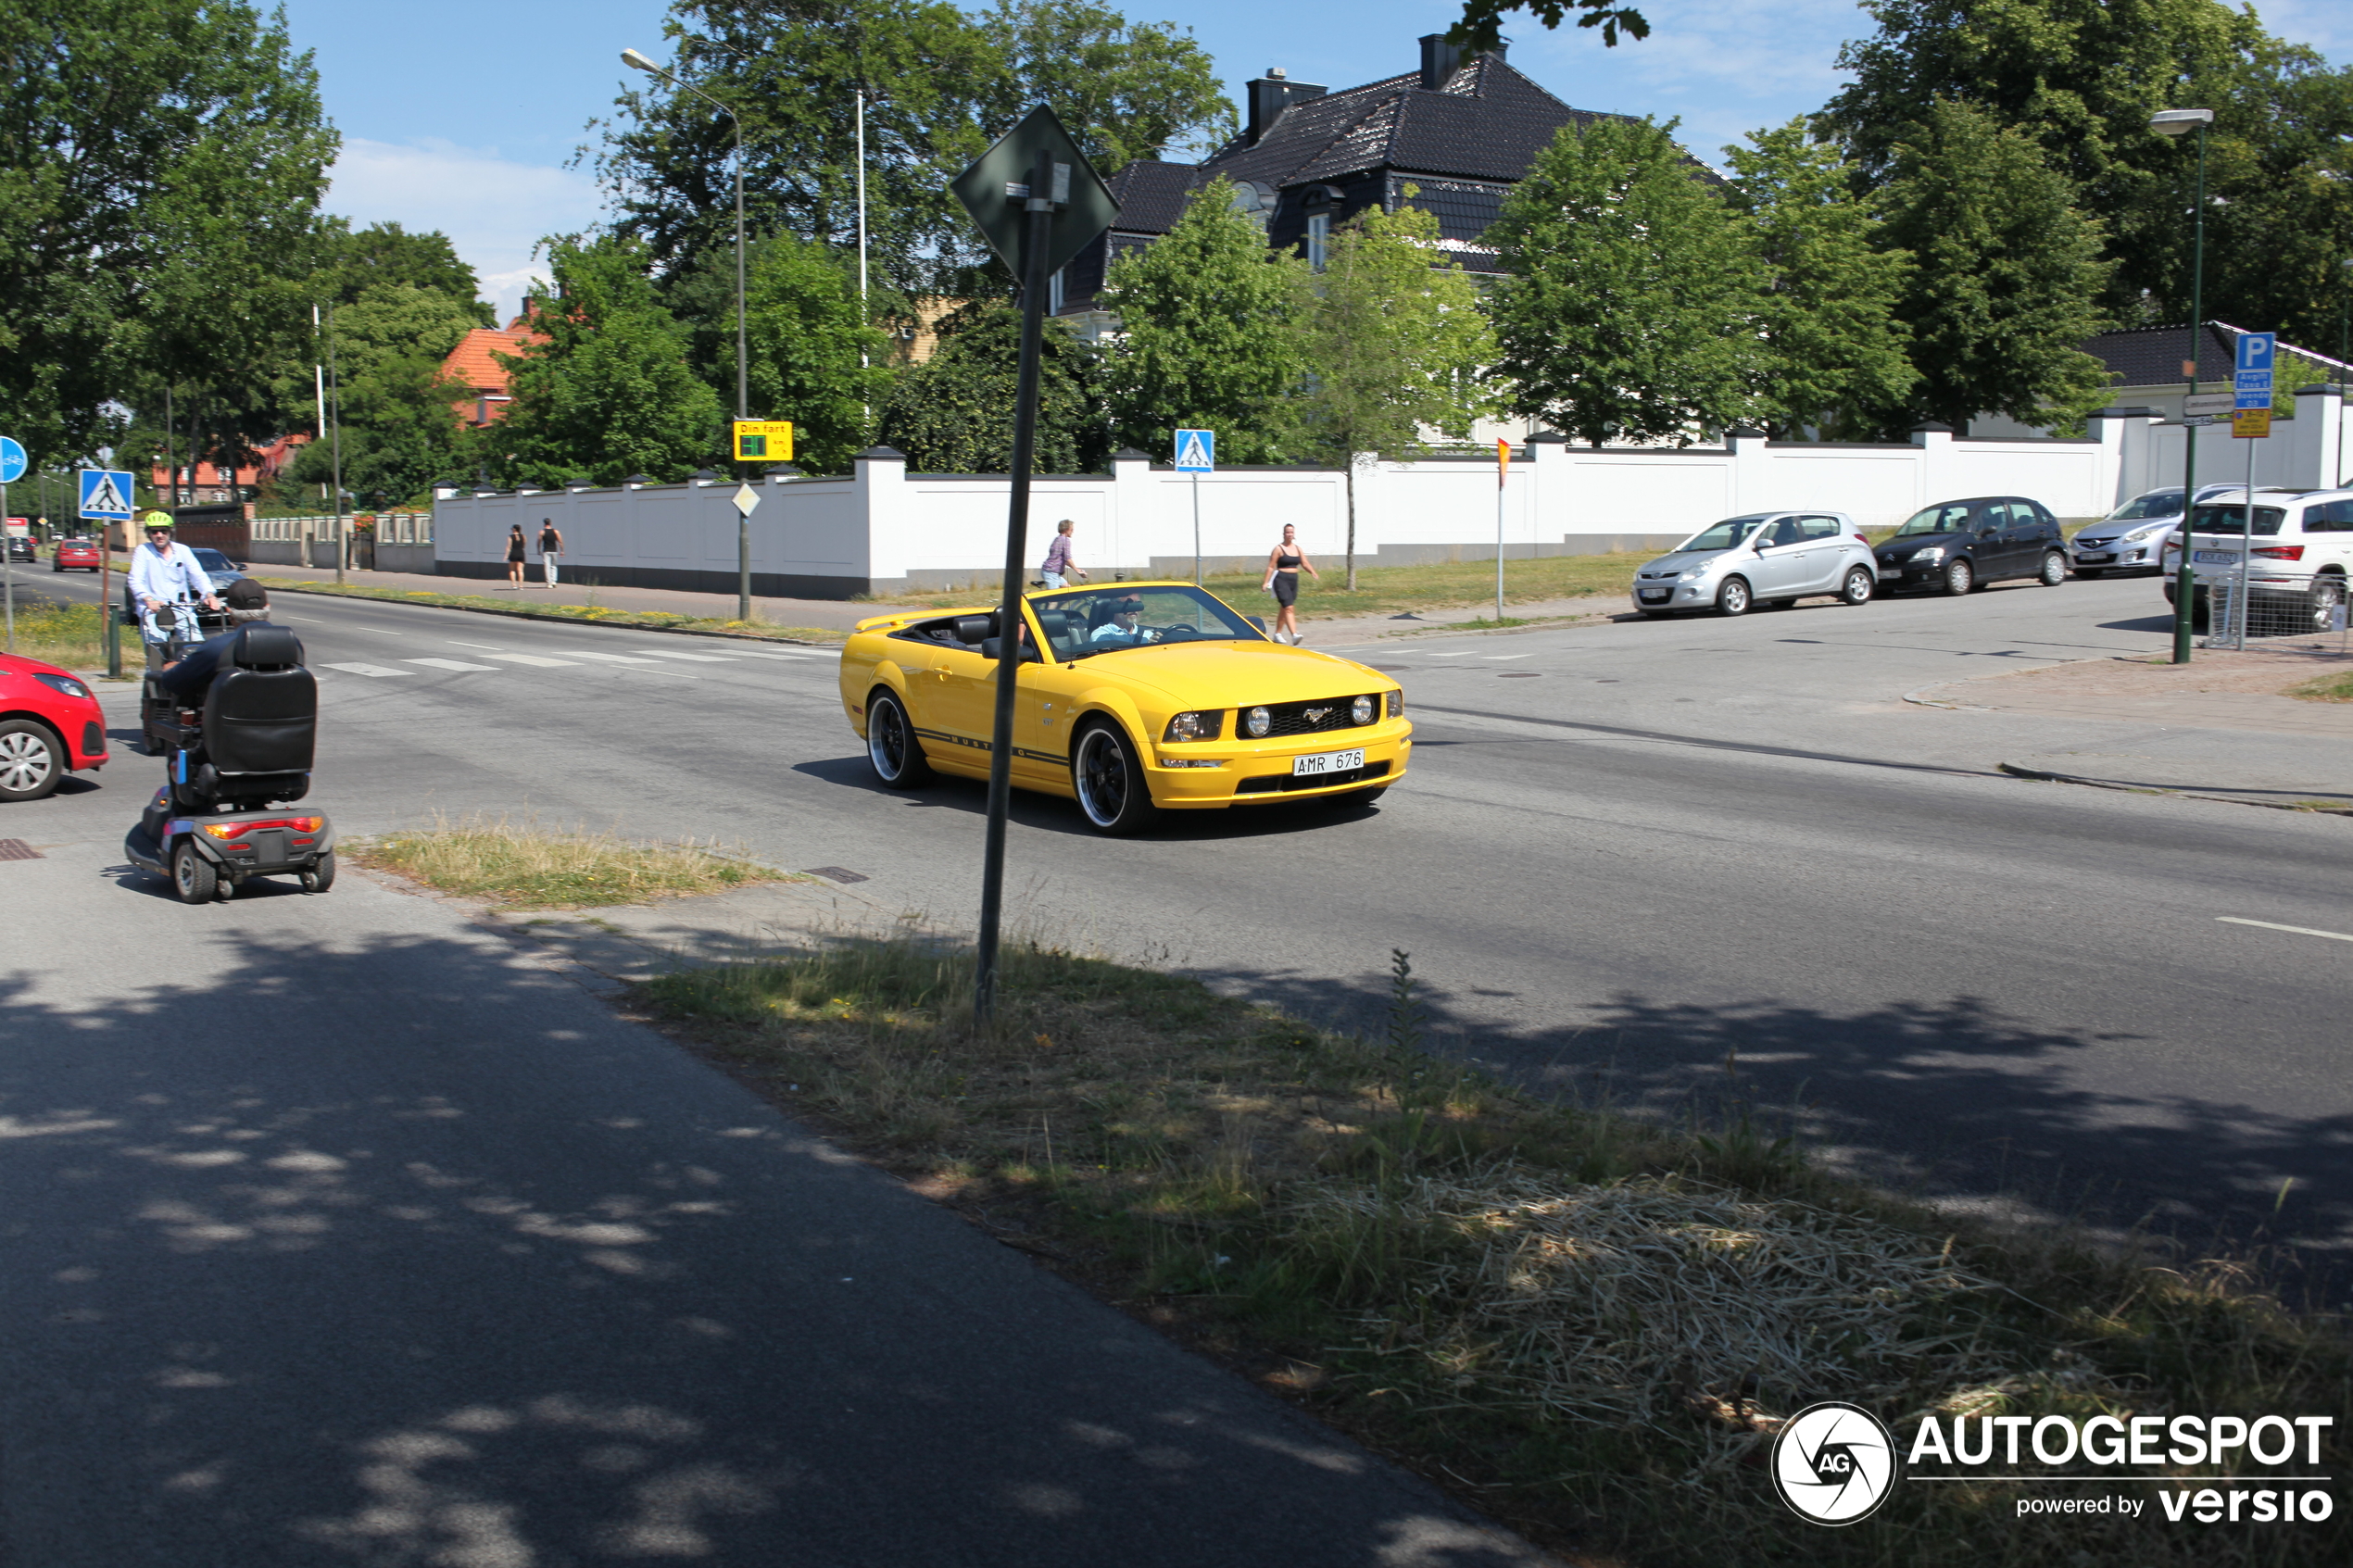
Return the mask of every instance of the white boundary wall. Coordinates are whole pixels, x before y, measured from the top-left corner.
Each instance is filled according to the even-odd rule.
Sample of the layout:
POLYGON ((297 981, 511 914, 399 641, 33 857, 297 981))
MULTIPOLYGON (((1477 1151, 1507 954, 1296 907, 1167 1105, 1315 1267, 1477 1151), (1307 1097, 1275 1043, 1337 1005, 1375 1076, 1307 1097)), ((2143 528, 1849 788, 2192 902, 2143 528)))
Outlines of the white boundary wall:
MULTIPOLYGON (((1736 435, 1719 448, 1586 448, 1541 438, 1516 450, 1503 500, 1504 546, 1512 557, 1663 548, 1718 518, 1753 509, 1806 507, 1846 512, 1866 527, 1890 526, 1932 500, 1992 494, 2030 495, 2064 519, 2094 519, 2144 490, 2179 482, 2183 432, 2129 409, 2094 419, 2087 440, 1963 439, 1929 428, 1903 445, 1785 444, 1736 435)), ((880 447, 860 457, 851 479, 766 478, 749 528, 755 594, 827 597, 994 582, 1001 566, 1008 483, 1004 476, 909 474, 899 454, 880 447)), ((503 577, 507 526, 520 521, 535 552, 541 518, 552 518, 566 538, 565 571, 573 580, 732 593, 736 582, 735 479, 678 484, 488 495, 438 492, 434 536, 441 571, 460 576, 503 577)), ((1077 561, 1095 574, 1189 574, 1194 554, 1193 481, 1130 451, 1105 475, 1040 477, 1034 481, 1026 561, 1033 573, 1060 520, 1075 521, 1077 561)), ((1498 503, 1493 462, 1484 458, 1363 463, 1357 476, 1358 558, 1389 564, 1495 555, 1498 503)), ((1346 543, 1345 476, 1336 470, 1232 468, 1201 480, 1201 553, 1214 568, 1262 561, 1288 521, 1320 566, 1339 560, 1346 543)), ((2334 481, 2347 433, 2342 403, 2315 394, 2258 449, 2257 483, 2314 487, 2334 481)), ((2201 434, 2200 480, 2243 479, 2246 449, 2218 426, 2201 434)))

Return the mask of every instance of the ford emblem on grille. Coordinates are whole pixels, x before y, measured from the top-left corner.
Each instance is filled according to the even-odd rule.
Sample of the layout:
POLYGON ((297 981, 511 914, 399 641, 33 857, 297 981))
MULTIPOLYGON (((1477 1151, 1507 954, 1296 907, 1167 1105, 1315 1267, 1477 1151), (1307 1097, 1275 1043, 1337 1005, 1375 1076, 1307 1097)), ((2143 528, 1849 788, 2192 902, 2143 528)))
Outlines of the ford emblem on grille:
POLYGON ((1336 709, 1328 708, 1314 708, 1302 709, 1303 715, 1310 722, 1317 722, 1336 709))

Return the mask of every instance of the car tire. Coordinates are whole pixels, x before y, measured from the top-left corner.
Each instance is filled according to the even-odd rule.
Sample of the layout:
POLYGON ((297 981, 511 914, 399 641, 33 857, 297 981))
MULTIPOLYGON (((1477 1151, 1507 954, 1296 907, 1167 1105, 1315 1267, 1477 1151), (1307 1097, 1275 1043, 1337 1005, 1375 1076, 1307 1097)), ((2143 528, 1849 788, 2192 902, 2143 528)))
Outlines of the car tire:
POLYGON ((878 782, 889 789, 910 789, 930 782, 932 771, 902 703, 895 694, 880 689, 869 697, 867 715, 867 749, 870 765, 878 782))
POLYGON ((314 863, 300 873, 299 881, 304 892, 310 894, 322 894, 332 889, 336 874, 336 860, 334 852, 331 850, 318 858, 314 863))
POLYGON ((2093 568, 2088 569, 2080 567, 2075 569, 2075 575, 2082 581, 2096 581, 2104 575, 2104 569, 2093 568))
POLYGON ((1965 558, 1949 562, 1944 570, 1942 586, 1944 594, 1953 596, 1964 596, 1976 589, 1976 575, 1972 563, 1965 558))
POLYGON ((1142 830, 1159 814, 1151 798, 1139 758, 1125 732, 1111 721, 1096 721, 1082 730, 1073 749, 1071 765, 1074 792, 1091 828, 1107 836, 1122 836, 1142 830))
POLYGON ((0 801, 29 801, 44 798, 55 791, 70 767, 61 739, 44 724, 33 720, 15 720, 0 723, 0 801))
POLYGON ((2045 552, 2036 581, 2040 585, 2050 587, 2061 586, 2067 578, 2068 567, 2065 558, 2057 552, 2045 552))
POLYGON ((1872 569, 1857 566, 1849 570, 1842 582, 1839 598, 1843 604, 1858 607, 1869 602, 1877 592, 1876 573, 1872 569))
POLYGON ((216 868, 188 842, 183 841, 175 848, 170 864, 175 892, 182 902, 200 906, 216 898, 220 881, 216 868))
POLYGON ((1738 617, 1747 613, 1753 603, 1752 590, 1744 579, 1736 576, 1728 579, 1719 589, 1716 603, 1718 613, 1728 618, 1738 617))
POLYGON ((2312 629, 2316 632, 2329 631, 2334 608, 2347 602, 2347 583, 2341 576, 2325 573, 2315 577, 2309 592, 2308 603, 2312 629))

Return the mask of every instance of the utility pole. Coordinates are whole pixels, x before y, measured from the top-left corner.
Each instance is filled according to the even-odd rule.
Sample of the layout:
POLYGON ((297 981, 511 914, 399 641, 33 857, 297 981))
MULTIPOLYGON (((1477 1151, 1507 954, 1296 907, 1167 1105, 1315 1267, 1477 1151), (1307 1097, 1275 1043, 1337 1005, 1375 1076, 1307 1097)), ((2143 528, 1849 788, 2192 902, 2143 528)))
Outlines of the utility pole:
POLYGON ((340 464, 340 386, 333 323, 334 307, 330 303, 326 312, 326 324, 329 378, 333 394, 331 444, 334 545, 334 583, 339 586, 345 583, 346 545, 343 508, 344 492, 340 464))

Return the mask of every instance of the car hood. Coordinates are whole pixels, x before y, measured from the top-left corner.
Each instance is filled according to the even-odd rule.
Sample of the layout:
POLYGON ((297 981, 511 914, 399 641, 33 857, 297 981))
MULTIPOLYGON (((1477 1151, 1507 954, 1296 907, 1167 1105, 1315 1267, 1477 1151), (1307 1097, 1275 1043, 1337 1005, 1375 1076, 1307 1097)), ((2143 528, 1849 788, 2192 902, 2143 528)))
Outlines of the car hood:
POLYGON ((81 680, 72 671, 50 663, 17 654, 0 653, 0 673, 10 675, 31 675, 36 673, 47 673, 81 680))
POLYGON ((1945 532, 1933 534, 1917 535, 1906 535, 1903 539, 1884 541, 1874 547, 1874 554, 1883 558, 1902 558, 1920 548, 1934 546, 1945 546, 1957 539, 1964 539, 1969 536, 1958 532, 1945 532))
POLYGON ((1143 647, 1096 654, 1076 666, 1090 680, 1158 696, 1175 709, 1232 708, 1258 704, 1300 701, 1390 690, 1397 682, 1365 666, 1319 651, 1269 643, 1208 643, 1143 647))
POLYGON ((1744 546, 1734 549, 1709 551, 1679 551, 1654 560, 1640 570, 1648 573, 1703 570, 1720 563, 1736 555, 1750 554, 1744 546))

